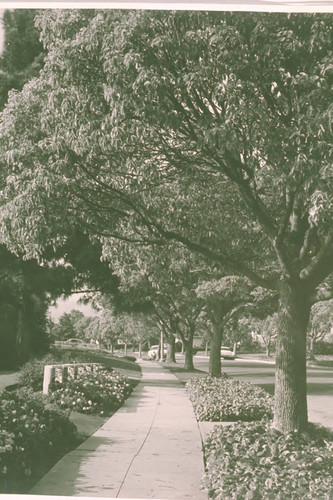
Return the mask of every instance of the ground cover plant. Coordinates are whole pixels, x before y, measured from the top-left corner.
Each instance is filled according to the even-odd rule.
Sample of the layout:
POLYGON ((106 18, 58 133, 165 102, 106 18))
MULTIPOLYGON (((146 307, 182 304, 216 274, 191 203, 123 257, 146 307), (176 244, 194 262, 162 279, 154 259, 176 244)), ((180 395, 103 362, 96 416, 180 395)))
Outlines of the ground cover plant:
POLYGON ((216 426, 208 437, 205 446, 206 474, 204 480, 204 485, 209 491, 210 498, 228 500, 297 500, 301 498, 310 500, 330 500, 333 496, 332 478, 333 462, 333 434, 330 430, 309 425, 307 432, 293 432, 285 434, 271 428, 271 421, 263 420, 259 422, 239 423, 227 427, 216 426))
POLYGON ((54 383, 51 395, 52 399, 64 408, 70 409, 87 414, 92 414, 109 415, 118 409, 133 390, 134 383, 121 375, 116 371, 97 366, 93 373, 87 372, 80 375, 80 377, 74 380, 68 380, 64 383, 56 382, 54 383))
POLYGON ((0 441, 0 474, 1 484, 0 491, 3 491, 5 485, 6 491, 18 493, 26 490, 32 483, 64 454, 75 446, 78 442, 76 426, 69 419, 69 411, 65 411, 52 402, 50 398, 40 392, 35 392, 31 389, 25 388, 16 391, 8 392, 4 391, 0 396, 0 420, 1 424, 0 441))
POLYGON ((186 387, 190 399, 193 405, 196 418, 200 421, 248 421, 259 420, 264 417, 268 417, 272 416, 273 408, 273 398, 264 390, 250 383, 224 376, 220 378, 208 377, 194 377, 187 382, 186 387))

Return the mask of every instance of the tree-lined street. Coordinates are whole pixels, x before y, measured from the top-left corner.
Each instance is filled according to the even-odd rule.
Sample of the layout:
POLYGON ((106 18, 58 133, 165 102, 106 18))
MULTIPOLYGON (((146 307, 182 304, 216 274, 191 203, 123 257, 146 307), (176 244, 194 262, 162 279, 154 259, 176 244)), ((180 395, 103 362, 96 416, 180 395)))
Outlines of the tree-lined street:
MULTIPOLYGON (((104 404, 121 404, 132 388, 114 374, 93 372, 68 379, 68 368, 59 368, 61 376, 49 402, 39 393, 45 365, 81 361, 89 372, 89 360, 99 348, 121 353, 128 363, 136 363, 128 348, 152 347, 162 362, 164 349, 170 368, 181 348, 184 373, 194 373, 194 353, 205 345, 210 358, 196 358, 210 376, 189 382, 189 396, 197 419, 251 422, 225 431, 217 430, 205 445, 206 483, 216 498, 286 498, 297 483, 300 498, 324 497, 331 487, 328 478, 332 439, 330 431, 311 425, 309 418, 327 423, 333 369, 307 368, 307 363, 325 363, 315 356, 333 353, 333 266, 332 83, 333 79, 332 14, 173 10, 90 9, 7 10, 3 15, 5 43, 0 60, 0 254, 1 363, 8 369, 22 368, 28 388, 28 400, 21 404, 23 392, 1 393, 0 412, 7 426, 1 437, 9 464, 0 468, 0 474, 30 474, 26 443, 51 406, 72 440, 75 432, 62 408, 78 408, 81 412, 104 411, 104 404), (61 298, 74 293, 99 312, 89 318, 75 309, 53 322, 47 310, 61 298), (275 366, 247 360, 221 363, 225 345, 234 349, 227 354, 266 352, 267 359, 274 354, 275 366), (19 432, 20 420, 7 411, 24 411, 25 405, 37 407, 33 422, 19 432), (74 353, 65 353, 60 346, 83 346, 74 353), (234 471, 249 478, 248 483, 235 481, 234 471), (24 457, 12 465, 10 452, 24 457), (232 377, 222 377, 225 369, 232 377)), ((55 439, 45 440, 42 431, 39 442, 46 451, 55 439)), ((65 433, 59 449, 66 450, 65 433)), ((32 455, 33 469, 38 459, 32 455)))
MULTIPOLYGON (((307 372, 307 394, 309 413, 309 421, 320 423, 319 424, 333 428, 333 368, 308 367, 307 372)), ((233 377, 253 383, 263 388, 271 394, 274 394, 275 366, 273 362, 259 361, 248 359, 241 359, 241 357, 232 361, 226 360, 222 360, 223 372, 233 377)), ((206 356, 199 354, 195 356, 195 368, 209 373, 209 361, 206 356)), ((177 359, 180 363, 182 358, 179 353, 177 359)))

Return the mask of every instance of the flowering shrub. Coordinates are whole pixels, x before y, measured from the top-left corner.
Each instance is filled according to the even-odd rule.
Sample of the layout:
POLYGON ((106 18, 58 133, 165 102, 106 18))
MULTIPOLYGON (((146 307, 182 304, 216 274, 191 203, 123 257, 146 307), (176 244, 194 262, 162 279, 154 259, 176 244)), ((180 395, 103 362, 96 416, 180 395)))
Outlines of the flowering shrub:
POLYGON ((81 374, 79 378, 74 380, 68 380, 64 384, 57 382, 53 385, 52 399, 58 403, 61 407, 88 414, 109 414, 118 409, 133 390, 133 384, 128 380, 120 375, 118 372, 98 367, 94 373, 88 372, 81 374))
POLYGON ((13 470, 15 462, 23 463, 23 457, 18 455, 22 454, 23 450, 15 445, 15 435, 4 430, 0 430, 0 476, 6 476, 9 470, 13 470))
POLYGON ((52 403, 48 397, 40 393, 35 393, 30 389, 21 389, 10 393, 3 392, 0 396, 0 420, 1 424, 0 445, 0 474, 12 479, 12 482, 18 481, 33 474, 42 466, 49 462, 50 456, 54 456, 60 453, 64 453, 76 443, 77 437, 76 426, 69 421, 68 414, 52 403))
POLYGON ((45 365, 52 364, 77 362, 80 361, 85 361, 86 357, 81 353, 75 353, 62 352, 55 354, 48 354, 40 359, 36 359, 29 361, 22 366, 19 377, 18 384, 22 387, 29 387, 36 391, 42 391, 43 385, 44 369, 45 365))
POLYGON ((189 396, 194 408, 195 415, 199 421, 246 421, 259 420, 264 417, 271 417, 273 410, 273 398, 266 391, 250 383, 226 377, 219 378, 207 377, 196 377, 189 380, 186 385, 189 396))
POLYGON ((29 361, 22 366, 20 373, 18 382, 19 386, 23 387, 29 387, 36 391, 41 391, 43 386, 43 382, 44 370, 45 365, 54 363, 54 357, 50 354, 48 354, 41 359, 36 359, 29 361))
POLYGON ((210 498, 228 500, 293 500, 306 499, 328 500, 333 498, 332 473, 333 467, 333 433, 327 429, 310 426, 308 433, 292 433, 285 435, 270 428, 270 422, 266 421, 247 423, 239 423, 229 427, 216 426, 208 437, 205 447, 206 473, 204 484, 209 490, 210 498))

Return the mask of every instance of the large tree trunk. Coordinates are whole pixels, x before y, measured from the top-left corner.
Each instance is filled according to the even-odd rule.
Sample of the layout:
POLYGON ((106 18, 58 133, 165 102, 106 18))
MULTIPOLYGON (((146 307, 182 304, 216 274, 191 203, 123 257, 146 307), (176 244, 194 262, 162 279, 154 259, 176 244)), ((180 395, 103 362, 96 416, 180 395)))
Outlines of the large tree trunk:
POLYGON ((176 362, 175 353, 175 338, 173 335, 169 335, 168 339, 167 340, 167 348, 166 361, 169 362, 176 362))
POLYGON ((209 372, 210 376, 215 377, 221 377, 221 350, 222 336, 223 330, 220 325, 215 325, 213 331, 211 338, 210 358, 209 361, 209 372))
POLYGON ((185 352, 185 356, 184 369, 191 371, 194 371, 193 356, 193 337, 192 339, 186 340, 184 342, 185 352))
POLYGON ((309 301, 309 295, 304 288, 301 283, 291 283, 286 280, 281 285, 276 356, 275 395, 274 420, 274 427, 283 432, 289 432, 295 430, 302 430, 306 428, 308 423, 306 389, 306 335, 311 305, 309 301))
POLYGON ((191 371, 194 371, 193 356, 193 343, 195 328, 192 324, 189 327, 189 334, 187 340, 182 334, 181 336, 182 340, 185 350, 185 356, 184 369, 191 371))

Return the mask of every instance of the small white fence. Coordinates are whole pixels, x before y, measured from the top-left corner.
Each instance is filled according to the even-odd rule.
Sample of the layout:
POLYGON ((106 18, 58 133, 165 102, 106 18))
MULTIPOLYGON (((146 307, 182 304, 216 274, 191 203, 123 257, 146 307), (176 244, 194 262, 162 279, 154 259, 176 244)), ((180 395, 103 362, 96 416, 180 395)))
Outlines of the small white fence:
POLYGON ((48 394, 51 385, 56 381, 64 383, 68 380, 78 378, 79 375, 88 371, 91 372, 95 372, 97 368, 103 365, 99 363, 75 363, 73 364, 68 364, 46 365, 44 368, 43 391, 44 394, 48 394))

